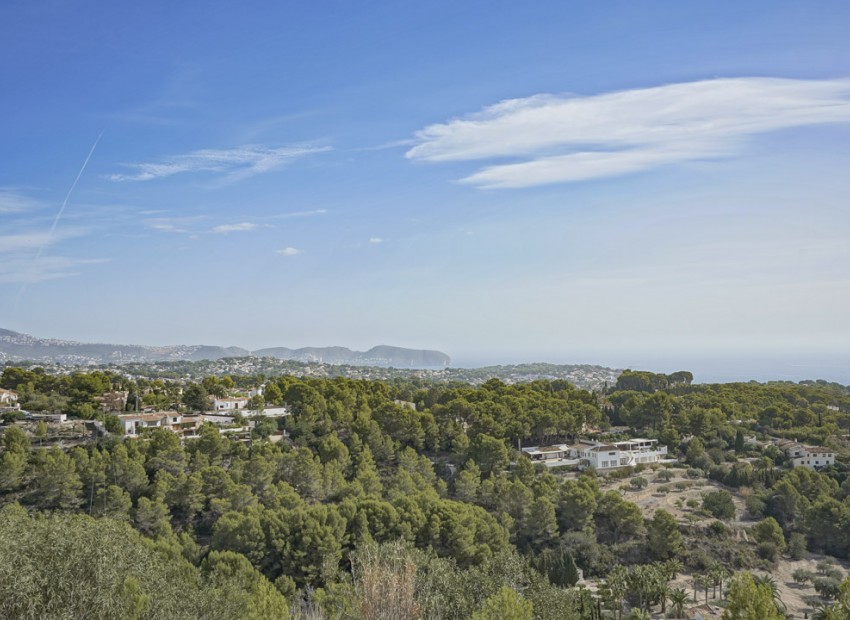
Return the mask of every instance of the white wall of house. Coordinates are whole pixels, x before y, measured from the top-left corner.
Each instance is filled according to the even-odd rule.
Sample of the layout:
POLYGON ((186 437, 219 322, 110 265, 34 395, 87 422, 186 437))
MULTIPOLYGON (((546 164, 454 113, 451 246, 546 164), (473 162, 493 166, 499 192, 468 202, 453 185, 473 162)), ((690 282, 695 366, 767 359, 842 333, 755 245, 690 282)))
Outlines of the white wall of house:
POLYGON ((607 470, 622 467, 656 463, 664 459, 667 454, 667 446, 657 446, 657 440, 641 439, 636 439, 614 444, 599 444, 585 448, 582 453, 581 458, 585 467, 592 467, 598 470, 607 470))
POLYGON ((247 398, 235 398, 231 399, 215 399, 213 403, 213 411, 233 411, 243 409, 247 406, 248 400, 247 398))
POLYGON ((798 456, 793 458, 792 461, 794 467, 807 467, 813 469, 819 469, 831 465, 835 463, 835 454, 830 452, 824 452, 820 451, 814 452, 810 452, 807 450, 798 456))

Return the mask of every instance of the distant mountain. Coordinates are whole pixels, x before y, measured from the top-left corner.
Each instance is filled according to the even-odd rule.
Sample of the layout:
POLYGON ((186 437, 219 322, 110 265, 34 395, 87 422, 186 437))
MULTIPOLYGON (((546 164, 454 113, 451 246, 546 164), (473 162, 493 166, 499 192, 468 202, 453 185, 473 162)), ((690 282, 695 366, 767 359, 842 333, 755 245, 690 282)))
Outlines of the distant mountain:
POLYGON ((52 339, 43 339, 0 328, 0 361, 28 361, 86 365, 90 364, 129 363, 165 361, 187 361, 216 360, 224 358, 253 356, 310 362, 319 361, 332 364, 370 365, 422 368, 447 366, 451 359, 439 351, 414 350, 381 345, 363 353, 341 347, 309 348, 296 349, 281 348, 268 348, 253 352, 243 348, 200 345, 154 346, 101 344, 52 339))
POLYGON ((361 366, 391 366, 399 368, 409 367, 418 368, 427 368, 448 366, 450 362, 450 357, 442 352, 430 350, 417 350, 383 345, 372 348, 365 352, 353 351, 344 347, 311 347, 296 349, 290 349, 282 347, 270 348, 254 351, 253 355, 260 357, 268 357, 285 360, 292 360, 304 362, 318 362, 332 364, 345 364, 361 366))

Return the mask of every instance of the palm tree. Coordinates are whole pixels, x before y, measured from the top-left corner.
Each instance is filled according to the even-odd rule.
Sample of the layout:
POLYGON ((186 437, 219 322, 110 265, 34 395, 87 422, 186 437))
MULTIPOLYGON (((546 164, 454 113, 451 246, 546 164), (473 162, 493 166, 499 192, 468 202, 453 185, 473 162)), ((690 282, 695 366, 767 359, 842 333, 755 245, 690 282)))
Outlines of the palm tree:
POLYGON ((664 564, 667 574, 668 580, 672 580, 676 578, 681 571, 683 567, 682 562, 678 559, 675 558, 667 560, 664 564))
POLYGON ((724 568, 722 566, 716 565, 709 570, 706 575, 709 580, 713 590, 712 594, 712 598, 717 598, 717 588, 719 588, 720 598, 723 599, 723 592, 722 588, 723 582, 728 578, 728 571, 724 568))
POLYGON ((617 613, 618 618, 622 618, 622 612, 623 600, 626 594, 628 586, 627 583, 627 570, 621 565, 616 565, 609 573, 605 580, 605 583, 611 595, 612 601, 617 613))
POLYGON ((781 598, 776 580, 771 576, 767 574, 763 575, 754 575, 754 581, 757 586, 766 586, 770 588, 773 600, 775 604, 783 609, 787 609, 787 607, 781 598))
POLYGON ((719 597, 721 599, 723 599, 723 582, 730 579, 734 574, 724 567, 718 565, 717 569, 718 573, 719 597))
POLYGON ((842 618, 833 606, 829 606, 824 603, 820 603, 811 616, 811 620, 842 620, 842 618))
POLYGON ((681 618, 682 616, 689 597, 687 592, 684 589, 678 588, 669 592, 668 596, 671 606, 676 618, 681 618))

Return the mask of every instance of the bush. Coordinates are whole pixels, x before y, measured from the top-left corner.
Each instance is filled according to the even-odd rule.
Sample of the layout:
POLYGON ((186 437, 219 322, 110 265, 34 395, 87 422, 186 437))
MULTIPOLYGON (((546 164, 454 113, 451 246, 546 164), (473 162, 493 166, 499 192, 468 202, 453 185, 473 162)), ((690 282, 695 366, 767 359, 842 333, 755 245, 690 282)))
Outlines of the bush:
POLYGON ((844 575, 843 571, 838 568, 832 568, 825 572, 824 577, 838 581, 842 581, 844 579, 844 575))
POLYGON ((735 509, 731 494, 727 491, 723 490, 718 490, 707 493, 703 499, 703 508, 713 516, 718 519, 729 520, 735 517, 735 509))
POLYGON ((782 530, 777 521, 770 516, 754 526, 752 530, 757 541, 761 543, 771 543, 776 547, 776 551, 781 553, 785 548, 786 544, 782 530))
POLYGON ((795 569, 792 574, 792 578, 794 582, 800 584, 804 584, 811 581, 815 579, 815 574, 808 571, 804 569, 795 569))
POLYGON ((764 514, 765 506, 764 500, 759 495, 752 495, 746 498, 745 503, 746 511, 748 515, 754 518, 760 517, 764 514))
POLYGON ((838 596, 841 583, 839 580, 827 577, 819 577, 814 580, 813 584, 815 589, 821 597, 832 600, 838 596))
POLYGON ((635 477, 630 480, 630 485, 633 489, 638 490, 645 488, 648 484, 648 480, 643 477, 635 477))
POLYGON ((663 482, 668 482, 674 477, 674 473, 668 469, 663 469, 657 473, 656 477, 656 481, 663 482))
POLYGON ((726 538, 729 534, 729 530, 725 524, 718 520, 709 523, 708 530, 709 535, 720 538, 726 538))
POLYGON ((2 414, 2 419, 4 423, 11 423, 19 420, 23 420, 25 416, 22 412, 18 411, 7 411, 2 414))
POLYGON ((805 536, 799 532, 795 532, 791 536, 788 543, 787 551, 790 558, 794 560, 799 560, 805 557, 807 548, 805 536))
POLYGON ((759 557, 770 562, 774 562, 777 560, 779 552, 777 545, 772 542, 761 542, 756 549, 759 557))
POLYGON ((689 468, 687 471, 687 475, 689 478, 696 479, 700 478, 704 476, 703 470, 695 468, 689 468))

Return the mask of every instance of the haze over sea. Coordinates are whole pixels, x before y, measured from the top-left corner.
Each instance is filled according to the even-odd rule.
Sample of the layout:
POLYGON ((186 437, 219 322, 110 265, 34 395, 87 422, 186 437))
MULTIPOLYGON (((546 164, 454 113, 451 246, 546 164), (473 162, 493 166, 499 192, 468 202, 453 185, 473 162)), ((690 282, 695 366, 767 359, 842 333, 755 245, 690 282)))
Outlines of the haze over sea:
POLYGON ((544 353, 540 355, 513 355, 509 353, 480 356, 452 356, 452 366, 466 368, 523 363, 544 362, 563 364, 594 364, 607 367, 641 369, 668 374, 677 370, 688 370, 694 373, 694 383, 734 382, 755 380, 760 382, 816 380, 820 379, 850 386, 850 353, 820 352, 778 351, 771 355, 740 351, 705 353, 667 353, 657 352, 607 353, 587 351, 571 353, 544 353))

